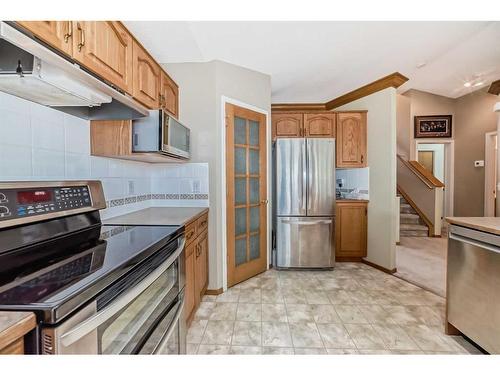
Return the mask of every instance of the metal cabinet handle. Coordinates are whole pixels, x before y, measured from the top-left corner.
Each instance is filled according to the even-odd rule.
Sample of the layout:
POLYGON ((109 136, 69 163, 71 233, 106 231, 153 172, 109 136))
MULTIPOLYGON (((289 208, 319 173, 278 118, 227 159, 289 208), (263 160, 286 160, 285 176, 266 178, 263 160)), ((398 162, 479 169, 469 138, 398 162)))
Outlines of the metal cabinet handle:
POLYGON ((364 155, 361 155, 361 163, 365 162, 364 161, 364 155))
POLYGON ((72 37, 73 33, 73 21, 68 21, 68 29, 66 33, 64 35, 64 42, 67 43, 68 43, 69 39, 72 37))
POLYGON ((85 44, 85 30, 82 28, 80 23, 78 21, 77 26, 77 28, 80 33, 80 41, 78 44, 78 51, 81 52, 82 48, 85 44))
POLYGON ((466 243, 473 246, 482 248, 486 250, 500 254, 500 248, 483 242, 466 237, 456 234, 450 233, 449 235, 449 239, 450 239, 466 243))
POLYGON ((80 323, 66 333, 61 336, 61 344, 66 347, 71 345, 86 335, 94 330, 109 319, 139 296, 146 289, 158 279, 173 263, 180 255, 184 248, 186 238, 182 237, 176 250, 161 266, 157 268, 139 283, 109 306, 80 323))
POLYGON ((262 199, 260 203, 263 204, 268 204, 268 199, 264 199, 263 201, 262 199))
POLYGON ((165 334, 160 341, 153 351, 152 354, 161 354, 160 352, 162 351, 165 345, 169 340, 175 328, 176 328, 179 321, 185 305, 184 299, 182 299, 182 302, 178 302, 178 307, 174 318, 172 323, 165 334))

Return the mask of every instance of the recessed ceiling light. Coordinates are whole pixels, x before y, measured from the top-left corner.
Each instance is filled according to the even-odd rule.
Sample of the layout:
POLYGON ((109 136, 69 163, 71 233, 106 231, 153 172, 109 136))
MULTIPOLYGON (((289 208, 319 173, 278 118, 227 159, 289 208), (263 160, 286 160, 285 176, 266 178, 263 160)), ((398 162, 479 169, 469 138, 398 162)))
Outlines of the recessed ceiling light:
POLYGON ((474 84, 475 87, 480 86, 484 84, 484 82, 478 82, 474 84))
POLYGON ((427 63, 424 61, 419 63, 415 66, 419 69, 423 67, 426 66, 427 63))
POLYGON ((466 87, 471 87, 472 84, 469 82, 465 82, 464 85, 466 87))

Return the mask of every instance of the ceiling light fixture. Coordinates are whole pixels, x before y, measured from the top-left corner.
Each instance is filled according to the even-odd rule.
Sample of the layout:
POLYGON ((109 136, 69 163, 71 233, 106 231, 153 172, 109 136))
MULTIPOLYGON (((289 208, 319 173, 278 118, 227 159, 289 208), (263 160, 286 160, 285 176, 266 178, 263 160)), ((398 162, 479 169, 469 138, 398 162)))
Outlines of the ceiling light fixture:
POLYGON ((464 85, 464 87, 471 87, 472 84, 469 82, 465 82, 464 85))

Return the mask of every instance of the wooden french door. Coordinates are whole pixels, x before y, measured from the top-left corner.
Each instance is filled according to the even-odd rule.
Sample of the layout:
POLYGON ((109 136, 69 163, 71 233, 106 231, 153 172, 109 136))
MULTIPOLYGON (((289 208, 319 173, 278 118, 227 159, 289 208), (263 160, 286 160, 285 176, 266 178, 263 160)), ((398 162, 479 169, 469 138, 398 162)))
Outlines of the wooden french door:
POLYGON ((266 270, 267 266, 267 196, 266 115, 230 104, 226 104, 226 174, 227 238, 228 286, 234 285, 266 270))

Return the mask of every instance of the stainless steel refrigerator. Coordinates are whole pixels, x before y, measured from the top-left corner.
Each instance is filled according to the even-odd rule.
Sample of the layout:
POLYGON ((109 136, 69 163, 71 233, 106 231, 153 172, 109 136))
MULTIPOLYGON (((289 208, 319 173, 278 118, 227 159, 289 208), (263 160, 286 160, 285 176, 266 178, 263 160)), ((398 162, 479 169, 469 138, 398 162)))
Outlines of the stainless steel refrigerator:
POLYGON ((275 170, 274 183, 275 188, 274 195, 275 208, 274 227, 276 236, 274 265, 279 268, 332 268, 335 263, 334 231, 335 225, 335 138, 277 138, 274 147, 274 166, 275 170))

